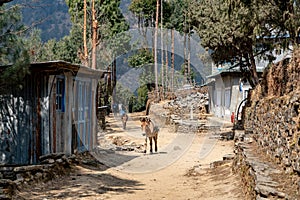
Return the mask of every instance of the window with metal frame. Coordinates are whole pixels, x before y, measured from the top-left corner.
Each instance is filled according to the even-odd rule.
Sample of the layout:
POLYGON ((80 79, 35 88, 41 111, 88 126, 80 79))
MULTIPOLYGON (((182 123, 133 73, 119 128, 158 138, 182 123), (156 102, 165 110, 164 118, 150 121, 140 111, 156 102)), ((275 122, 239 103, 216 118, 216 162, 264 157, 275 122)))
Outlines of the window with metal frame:
POLYGON ((229 87, 230 88, 225 88, 225 108, 229 109, 230 108, 231 98, 231 88, 229 87))
POLYGON ((65 112, 65 79, 62 77, 57 77, 56 86, 56 110, 58 111, 65 112))

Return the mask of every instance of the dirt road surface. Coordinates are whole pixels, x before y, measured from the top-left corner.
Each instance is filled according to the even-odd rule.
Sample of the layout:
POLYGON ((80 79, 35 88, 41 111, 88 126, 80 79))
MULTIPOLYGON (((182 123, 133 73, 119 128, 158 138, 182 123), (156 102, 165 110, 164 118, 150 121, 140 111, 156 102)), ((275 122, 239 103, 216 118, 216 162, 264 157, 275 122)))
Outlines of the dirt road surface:
POLYGON ((95 200, 99 199, 126 200, 159 200, 163 199, 178 200, 210 199, 214 200, 221 199, 244 199, 240 185, 239 178, 231 172, 231 162, 227 162, 215 168, 211 168, 211 163, 222 160, 224 155, 233 153, 233 141, 224 141, 218 140, 215 136, 215 131, 211 130, 195 134, 187 131, 175 133, 170 127, 161 127, 159 134, 158 145, 158 153, 149 154, 149 148, 146 154, 135 151, 115 151, 111 149, 110 139, 115 138, 124 141, 124 145, 133 146, 137 146, 144 143, 144 137, 140 129, 138 118, 131 116, 126 130, 121 129, 121 125, 118 119, 111 117, 108 119, 110 127, 109 131, 100 136, 100 148, 94 155, 99 162, 103 163, 103 167, 99 168, 84 166, 76 166, 77 169, 70 176, 54 180, 47 183, 41 183, 36 186, 28 188, 24 188, 19 194, 18 198, 50 200, 57 199, 76 199, 95 200))

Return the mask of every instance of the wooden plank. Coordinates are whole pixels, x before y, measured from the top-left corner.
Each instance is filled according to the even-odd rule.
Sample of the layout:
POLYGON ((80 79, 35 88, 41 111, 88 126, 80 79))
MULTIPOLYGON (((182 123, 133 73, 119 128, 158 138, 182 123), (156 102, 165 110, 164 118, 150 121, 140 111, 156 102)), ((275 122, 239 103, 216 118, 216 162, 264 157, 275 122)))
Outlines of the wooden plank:
POLYGON ((36 98, 37 102, 36 107, 36 114, 35 112, 36 118, 36 161, 38 161, 39 157, 42 155, 41 150, 41 115, 41 79, 40 74, 37 74, 35 79, 36 81, 36 89, 35 87, 36 93, 36 98))
POLYGON ((73 84, 72 75, 71 73, 67 73, 69 74, 64 78, 66 78, 66 82, 65 87, 66 87, 65 92, 66 90, 65 94, 66 98, 65 97, 66 105, 66 111, 65 109, 66 117, 66 130, 65 149, 65 153, 67 154, 71 154, 72 150, 72 114, 73 96, 72 88, 73 84))
POLYGON ((52 139, 53 149, 53 153, 56 153, 57 152, 56 147, 56 142, 57 144, 56 139, 57 141, 56 136, 56 82, 57 81, 53 80, 54 82, 52 91, 53 91, 51 98, 52 100, 52 104, 51 108, 52 112, 52 127, 51 127, 53 132, 52 133, 52 139))
POLYGON ((43 88, 42 91, 42 98, 43 96, 42 103, 42 109, 41 113, 42 117, 42 139, 42 153, 43 155, 51 153, 50 152, 50 137, 49 130, 50 132, 49 125, 49 113, 50 115, 49 108, 50 103, 49 100, 49 86, 48 82, 49 80, 49 76, 45 74, 43 74, 43 83, 41 88, 43 88))

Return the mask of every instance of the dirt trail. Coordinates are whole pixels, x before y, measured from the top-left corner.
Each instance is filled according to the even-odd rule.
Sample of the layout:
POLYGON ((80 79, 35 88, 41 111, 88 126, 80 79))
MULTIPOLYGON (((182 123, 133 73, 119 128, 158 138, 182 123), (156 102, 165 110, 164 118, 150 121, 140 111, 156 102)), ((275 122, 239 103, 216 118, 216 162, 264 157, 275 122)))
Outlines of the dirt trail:
MULTIPOLYGON (((132 151, 120 152, 114 152, 104 149, 98 152, 97 157, 103 163, 108 166, 102 169, 82 166, 77 166, 77 170, 70 176, 28 189, 24 189, 19 196, 28 199, 81 199, 92 200, 96 199, 131 200, 147 200, 174 199, 178 200, 209 199, 244 199, 240 190, 240 184, 238 178, 231 171, 231 163, 224 164, 216 168, 210 168, 210 163, 221 160, 225 154, 232 153, 233 147, 233 141, 221 141, 213 137, 214 132, 210 131, 203 133, 196 134, 188 133, 174 133, 167 127, 162 127, 159 136, 159 152, 152 154, 145 154, 132 151)), ((128 126, 126 131, 121 130, 117 121, 110 117, 110 125, 113 131, 104 137, 118 136, 126 139, 131 144, 142 144, 144 140, 137 120, 132 120, 128 122, 128 126)))

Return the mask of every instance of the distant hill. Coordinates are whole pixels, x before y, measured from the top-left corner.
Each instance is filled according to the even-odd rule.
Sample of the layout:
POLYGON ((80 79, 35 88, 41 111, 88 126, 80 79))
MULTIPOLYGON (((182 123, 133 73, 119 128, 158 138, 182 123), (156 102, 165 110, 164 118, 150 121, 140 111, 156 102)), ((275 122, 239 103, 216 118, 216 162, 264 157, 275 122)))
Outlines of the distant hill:
POLYGON ((65 0, 13 0, 11 4, 18 4, 22 6, 23 22, 28 26, 33 26, 42 30, 41 36, 43 41, 46 41, 50 39, 59 39, 69 34, 71 26, 70 17, 68 13, 68 7, 66 4, 65 0))
MULTIPOLYGON (((42 30, 41 36, 43 41, 47 41, 50 39, 56 39, 58 40, 67 35, 68 35, 71 28, 71 23, 70 18, 65 0, 13 0, 10 4, 17 4, 22 5, 23 21, 26 25, 31 26, 36 25, 34 26, 42 30)), ((204 54, 204 50, 199 44, 200 40, 195 37, 192 37, 192 45, 191 66, 196 75, 196 81, 201 84, 203 80, 207 75, 211 74, 211 64, 201 62, 198 56, 204 54)), ((179 71, 181 70, 181 66, 184 62, 183 57, 183 42, 182 35, 176 32, 175 37, 175 62, 176 64, 175 69, 179 71)), ((121 0, 120 8, 126 20, 129 22, 131 30, 137 29, 137 21, 133 14, 129 10, 128 8, 132 0, 121 0)), ((134 53, 135 49, 127 55, 120 56, 117 61, 119 68, 118 75, 120 76, 127 72, 127 71, 131 69, 128 65, 127 61, 128 57, 134 53)), ((152 35, 148 31, 149 37, 149 45, 152 41, 152 35)), ((137 39, 141 36, 134 36, 132 30, 130 35, 137 39)), ((171 63, 171 55, 169 51, 169 63, 171 63)), ((159 52, 158 58, 160 63, 160 52, 159 52)), ((170 42, 168 49, 171 50, 170 42)), ((132 42, 136 42, 133 38, 132 42)), ((152 48, 151 44, 148 48, 152 48)))
POLYGON ((125 18, 129 23, 130 24, 130 28, 136 28, 137 26, 137 20, 134 16, 129 10, 129 6, 131 2, 131 0, 122 0, 120 4, 120 8, 125 18))
MULTIPOLYGON (((65 0, 13 0, 10 4, 19 4, 23 6, 22 12, 23 16, 23 21, 26 25, 30 26, 35 25, 35 27, 42 30, 41 36, 43 41, 46 41, 50 39, 59 39, 69 34, 71 28, 71 24, 70 17, 68 11, 68 7, 65 0)), ((132 14, 128 9, 128 7, 130 4, 131 0, 122 0, 121 3, 120 8, 126 19, 133 27, 136 22, 132 14)))

